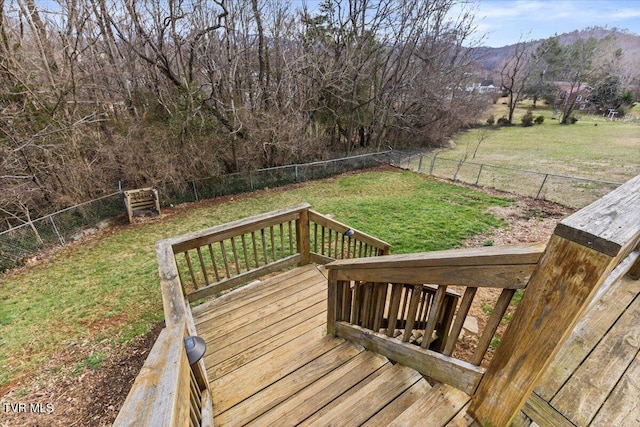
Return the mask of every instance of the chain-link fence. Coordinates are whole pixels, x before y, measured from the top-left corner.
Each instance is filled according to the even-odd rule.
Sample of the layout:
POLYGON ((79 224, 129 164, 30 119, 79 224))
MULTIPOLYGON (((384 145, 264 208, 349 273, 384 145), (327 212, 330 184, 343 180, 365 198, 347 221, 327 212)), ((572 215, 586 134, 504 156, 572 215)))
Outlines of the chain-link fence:
MULTIPOLYGON (((167 205, 188 202, 268 188, 334 176, 346 172, 391 163, 392 151, 387 151, 302 164, 298 164, 224 175, 171 185, 162 183, 158 187, 162 204, 167 205)), ((109 225, 109 220, 125 213, 122 193, 119 191, 100 198, 83 203, 23 224, 0 233, 0 272, 18 265, 26 258, 43 249, 62 245, 109 225)))
POLYGON ((618 187, 621 183, 539 172, 440 157, 438 152, 425 154, 407 153, 397 156, 393 164, 399 167, 443 178, 483 187, 490 188, 559 203, 574 208, 581 208, 592 202, 618 187))

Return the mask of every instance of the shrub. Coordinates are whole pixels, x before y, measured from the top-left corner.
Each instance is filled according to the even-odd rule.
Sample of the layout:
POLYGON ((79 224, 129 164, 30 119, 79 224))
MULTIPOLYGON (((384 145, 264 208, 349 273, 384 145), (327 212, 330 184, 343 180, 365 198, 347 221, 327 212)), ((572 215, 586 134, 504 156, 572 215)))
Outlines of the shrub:
POLYGON ((571 124, 575 124, 578 120, 575 116, 570 116, 567 121, 567 123, 571 124))
POLYGON ((533 126, 534 122, 534 119, 532 111, 529 110, 521 119, 521 120, 523 127, 526 127, 533 126))
POLYGON ((486 121, 487 125, 492 126, 495 124, 495 119, 493 115, 491 115, 486 121))
POLYGON ((500 126, 508 126, 511 124, 505 116, 501 116, 497 121, 497 124, 500 126))
POLYGON ((544 121, 545 117, 542 115, 540 115, 536 117, 534 121, 537 124, 542 124, 544 121))

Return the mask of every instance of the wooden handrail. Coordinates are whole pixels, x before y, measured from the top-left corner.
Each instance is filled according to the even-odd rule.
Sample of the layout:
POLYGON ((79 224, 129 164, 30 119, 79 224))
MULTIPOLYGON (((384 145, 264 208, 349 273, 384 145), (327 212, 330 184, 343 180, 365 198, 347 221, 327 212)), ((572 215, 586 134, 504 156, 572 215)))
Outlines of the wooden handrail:
POLYGON ((198 363, 190 366, 184 346, 184 341, 186 330, 184 325, 173 325, 162 330, 150 352, 127 397, 113 425, 118 427, 131 426, 200 426, 213 425, 211 401, 208 388, 200 383, 197 377, 202 377, 201 367, 198 363))
POLYGON ((547 368, 571 332, 602 284, 614 269, 640 242, 640 175, 617 189, 561 222, 557 227, 537 267, 532 276, 520 305, 508 327, 471 403, 470 410, 483 425, 506 426, 512 421, 531 393, 540 377, 547 368))
POLYGON ((500 248, 464 249, 405 255, 395 255, 335 261, 326 265, 329 275, 327 327, 328 333, 352 340, 370 349, 471 394, 475 391, 484 372, 480 365, 516 289, 525 287, 529 276, 534 269, 545 245, 535 244, 500 248), (478 287, 490 287, 502 289, 502 293, 496 304, 484 330, 472 360, 464 361, 451 357, 478 287), (446 285, 466 286, 463 298, 458 307, 459 296, 452 297, 446 285), (412 344, 411 335, 421 336, 412 344), (439 284, 432 288, 423 284, 439 284))

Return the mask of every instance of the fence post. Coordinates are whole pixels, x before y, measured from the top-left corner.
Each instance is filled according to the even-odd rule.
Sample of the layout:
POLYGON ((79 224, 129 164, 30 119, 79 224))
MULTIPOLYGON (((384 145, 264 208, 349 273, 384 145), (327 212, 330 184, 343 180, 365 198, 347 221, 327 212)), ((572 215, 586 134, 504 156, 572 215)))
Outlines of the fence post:
POLYGON ((430 170, 429 175, 433 175, 433 171, 434 169, 437 156, 440 153, 436 152, 433 157, 431 161, 430 168, 430 170))
POLYGON ((418 167, 418 173, 420 173, 422 168, 423 156, 423 154, 420 154, 419 162, 418 167))
POLYGON ((61 245, 64 246, 65 244, 64 240, 60 234, 54 221, 52 216, 50 214, 49 219, 56 235, 61 245))
POLYGON ((538 199, 540 195, 548 177, 548 174, 545 174, 544 178, 540 187, 535 198, 536 199, 538 199))
POLYGON ((298 164, 295 164, 294 167, 295 180, 297 183, 299 179, 298 178, 298 164))
POLYGON ((195 185, 195 181, 192 181, 192 187, 195 199, 195 201, 197 201, 199 200, 197 190, 195 185))
POLYGON ((476 186, 478 186, 480 175, 482 171, 484 164, 480 164, 479 173, 478 171, 477 177, 475 183, 476 186))

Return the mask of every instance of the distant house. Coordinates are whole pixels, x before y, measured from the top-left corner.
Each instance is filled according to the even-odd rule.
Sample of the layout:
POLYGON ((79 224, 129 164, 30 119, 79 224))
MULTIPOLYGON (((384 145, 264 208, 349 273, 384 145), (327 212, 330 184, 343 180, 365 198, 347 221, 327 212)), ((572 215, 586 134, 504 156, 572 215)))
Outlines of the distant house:
POLYGON ((594 105, 588 101, 588 97, 592 89, 592 87, 586 82, 576 83, 561 81, 553 82, 558 88, 558 93, 556 97, 555 106, 558 107, 571 103, 575 104, 577 110, 588 112, 594 112, 596 109, 594 105))
POLYGON ((483 94, 495 93, 498 89, 494 84, 493 80, 487 79, 489 80, 484 80, 479 83, 474 83, 465 89, 469 92, 476 91, 483 94))

